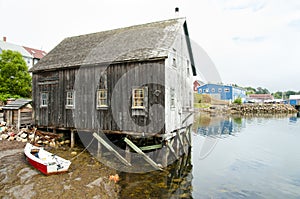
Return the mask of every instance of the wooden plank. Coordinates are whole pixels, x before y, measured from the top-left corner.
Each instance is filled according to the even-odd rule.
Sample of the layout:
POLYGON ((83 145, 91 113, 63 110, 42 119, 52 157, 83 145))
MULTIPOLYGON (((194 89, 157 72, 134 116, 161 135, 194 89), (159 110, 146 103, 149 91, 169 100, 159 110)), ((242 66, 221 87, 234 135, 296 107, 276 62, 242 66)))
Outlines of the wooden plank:
POLYGON ((110 151, 114 153, 117 158, 123 163, 128 166, 132 166, 128 161, 115 150, 102 138, 97 134, 95 133, 93 133, 93 136, 105 147, 110 151))
POLYGON ((144 153, 143 153, 141 149, 139 148, 132 142, 127 138, 125 138, 124 141, 135 151, 139 154, 142 155, 142 156, 149 164, 155 168, 155 169, 162 170, 161 166, 160 166, 157 164, 149 157, 144 153))
POLYGON ((139 147, 142 151, 144 151, 156 149, 162 148, 162 144, 158 144, 156 145, 147 146, 139 147))

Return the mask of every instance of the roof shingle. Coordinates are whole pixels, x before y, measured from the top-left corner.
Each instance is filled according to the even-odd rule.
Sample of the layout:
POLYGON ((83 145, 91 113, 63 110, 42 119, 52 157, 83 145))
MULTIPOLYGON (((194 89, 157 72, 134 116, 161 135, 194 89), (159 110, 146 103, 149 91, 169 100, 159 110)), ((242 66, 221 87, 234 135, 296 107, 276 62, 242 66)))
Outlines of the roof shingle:
POLYGON ((36 64, 31 68, 30 72, 45 70, 51 70, 59 68, 65 68, 75 66, 81 66, 95 64, 119 62, 137 60, 144 60, 167 57, 170 48, 177 34, 182 32, 178 32, 185 22, 185 18, 179 18, 177 19, 173 19, 151 23, 139 25, 123 28, 89 34, 66 38, 36 64))

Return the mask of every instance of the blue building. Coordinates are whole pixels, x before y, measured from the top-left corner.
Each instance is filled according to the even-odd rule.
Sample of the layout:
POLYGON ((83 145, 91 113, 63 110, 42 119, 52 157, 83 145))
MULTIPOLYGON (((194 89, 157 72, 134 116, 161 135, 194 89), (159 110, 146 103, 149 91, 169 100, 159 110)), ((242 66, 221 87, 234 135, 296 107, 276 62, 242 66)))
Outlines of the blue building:
POLYGON ((299 105, 300 105, 300 95, 290 95, 289 100, 289 104, 294 106, 299 105))
POLYGON ((199 87, 198 88, 198 93, 201 94, 208 94, 212 96, 212 97, 216 99, 229 101, 232 102, 236 99, 240 97, 242 100, 242 102, 244 102, 246 98, 246 90, 236 87, 228 85, 212 84, 206 84, 199 87))

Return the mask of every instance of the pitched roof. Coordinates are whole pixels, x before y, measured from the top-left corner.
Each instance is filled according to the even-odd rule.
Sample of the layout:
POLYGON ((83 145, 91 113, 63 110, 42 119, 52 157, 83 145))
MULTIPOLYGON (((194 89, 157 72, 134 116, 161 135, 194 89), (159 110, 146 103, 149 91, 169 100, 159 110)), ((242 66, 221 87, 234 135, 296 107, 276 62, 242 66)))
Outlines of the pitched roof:
POLYGON ((34 58, 40 59, 44 57, 46 54, 46 52, 41 50, 36 49, 23 46, 27 52, 29 52, 33 57, 34 58))
POLYGON ((16 100, 4 106, 2 109, 7 110, 7 109, 10 110, 17 110, 23 107, 32 102, 32 100, 30 99, 16 99, 16 100))
POLYGON ((1 41, 0 39, 0 49, 3 50, 10 50, 20 52, 23 57, 27 57, 31 58, 34 57, 21 46, 14 44, 4 41, 1 41))
POLYGON ((251 98, 260 99, 274 99, 274 97, 270 94, 249 94, 250 99, 251 98))
MULTIPOLYGON (((180 30, 183 26, 186 35, 188 36, 186 23, 184 18, 179 18, 177 19, 173 19, 151 23, 139 25, 123 28, 89 34, 66 38, 51 51, 34 66, 30 70, 31 72, 45 70, 50 70, 75 66, 81 66, 94 64, 113 63, 128 61, 148 60, 158 58, 166 58, 177 34, 181 34, 180 30)), ((187 43, 189 51, 191 63, 193 67, 193 73, 196 73, 193 63, 194 64, 189 38, 187 37, 187 43)))

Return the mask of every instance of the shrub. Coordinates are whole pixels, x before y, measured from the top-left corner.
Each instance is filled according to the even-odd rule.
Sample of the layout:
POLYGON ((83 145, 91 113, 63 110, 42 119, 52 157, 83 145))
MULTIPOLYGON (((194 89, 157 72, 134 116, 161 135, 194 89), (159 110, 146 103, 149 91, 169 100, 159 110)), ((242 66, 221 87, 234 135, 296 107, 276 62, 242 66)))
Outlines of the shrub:
POLYGON ((242 103, 242 99, 239 97, 235 99, 233 103, 236 104, 241 105, 242 103))

